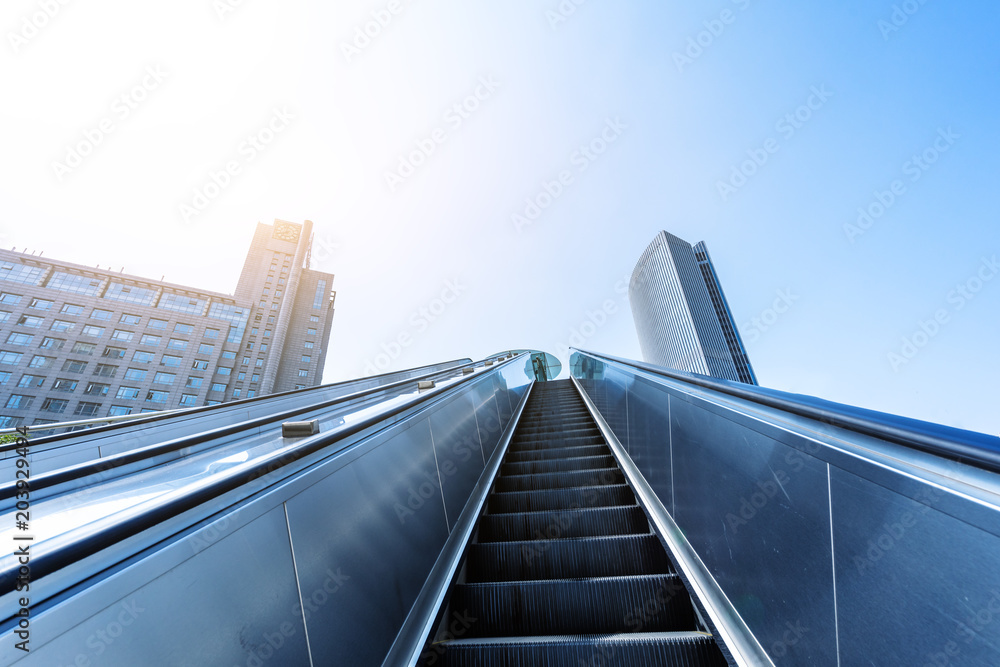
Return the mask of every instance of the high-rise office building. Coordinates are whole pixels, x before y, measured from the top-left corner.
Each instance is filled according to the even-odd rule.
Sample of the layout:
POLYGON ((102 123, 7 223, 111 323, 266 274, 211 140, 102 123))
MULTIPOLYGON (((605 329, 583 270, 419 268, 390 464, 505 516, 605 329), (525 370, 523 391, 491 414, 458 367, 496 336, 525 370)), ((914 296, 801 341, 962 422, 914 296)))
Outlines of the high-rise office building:
POLYGON ((756 385, 756 379, 704 242, 694 247, 674 235, 661 230, 641 256, 632 274, 629 287, 629 298, 644 361, 666 367, 756 385))
POLYGON ((277 220, 271 225, 258 224, 233 296, 7 250, 0 251, 0 428, 207 405, 321 384, 334 307, 333 275, 309 269, 313 223, 298 224, 277 220))

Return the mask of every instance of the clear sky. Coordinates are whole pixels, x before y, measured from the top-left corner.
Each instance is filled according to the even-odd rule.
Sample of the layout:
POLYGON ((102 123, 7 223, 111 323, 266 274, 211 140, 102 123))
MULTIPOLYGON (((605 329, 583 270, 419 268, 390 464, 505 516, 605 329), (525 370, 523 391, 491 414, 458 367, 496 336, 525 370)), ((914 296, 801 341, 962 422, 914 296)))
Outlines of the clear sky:
POLYGON ((338 295, 326 377, 330 381, 458 357, 480 357, 511 347, 541 348, 558 354, 568 344, 638 359, 639 350, 623 286, 639 255, 660 228, 708 245, 762 385, 992 433, 1000 433, 998 326, 1000 322, 1000 234, 998 230, 1000 7, 997 3, 879 0, 805 3, 721 0, 681 3, 580 0, 431 1, 184 0, 162 3, 7 0, 0 12, 0 236, 4 246, 232 293, 256 221, 311 219, 316 228, 315 268, 335 272, 338 295))

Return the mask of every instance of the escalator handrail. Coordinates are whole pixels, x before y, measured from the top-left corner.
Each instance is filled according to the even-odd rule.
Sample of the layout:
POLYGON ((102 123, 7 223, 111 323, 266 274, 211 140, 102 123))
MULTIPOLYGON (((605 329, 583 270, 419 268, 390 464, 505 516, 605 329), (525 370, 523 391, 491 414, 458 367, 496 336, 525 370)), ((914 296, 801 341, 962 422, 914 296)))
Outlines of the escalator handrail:
POLYGON ((822 399, 670 369, 646 363, 570 347, 571 352, 577 352, 602 361, 627 367, 714 391, 869 436, 888 441, 993 472, 1000 472, 1000 438, 986 434, 834 402, 822 399))
MULTIPOLYGON (((486 372, 461 376, 452 384, 427 391, 402 404, 364 419, 315 436, 234 467, 215 477, 202 480, 153 500, 87 524, 54 539, 54 545, 35 554, 31 560, 31 577, 33 582, 102 551, 174 517, 318 451, 414 408, 418 408, 455 391, 470 382, 494 375, 496 371, 518 360, 520 355, 509 360, 505 360, 486 372)), ((11 590, 0 590, 0 597, 12 591, 20 565, 14 557, 10 566, 0 570, 0 582, 10 582, 11 590)), ((6 623, 10 619, 0 619, 0 623, 6 623)))
MULTIPOLYGON (((31 479, 31 488, 34 492, 83 477, 105 473, 111 469, 201 444, 211 440, 231 435, 243 430, 265 426, 272 423, 287 420, 303 413, 331 407, 335 405, 360 399, 376 393, 412 385, 420 380, 430 380, 456 371, 456 367, 406 379, 340 396, 320 402, 294 408, 230 424, 201 432, 178 437, 164 442, 69 466, 36 476, 31 479)), ((0 502, 14 498, 18 491, 15 481, 0 483, 0 502)))

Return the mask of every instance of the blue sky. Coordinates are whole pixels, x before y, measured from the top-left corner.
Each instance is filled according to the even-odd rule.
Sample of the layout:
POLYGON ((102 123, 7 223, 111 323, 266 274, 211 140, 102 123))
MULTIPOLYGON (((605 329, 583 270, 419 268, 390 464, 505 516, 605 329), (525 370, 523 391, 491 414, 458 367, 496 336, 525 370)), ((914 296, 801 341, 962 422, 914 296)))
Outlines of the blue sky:
POLYGON ((1000 133, 997 128, 1000 8, 992 3, 896 2, 778 3, 749 0, 698 3, 511 1, 500 3, 416 0, 355 2, 189 0, 152 7, 114 0, 67 4, 42 22, 36 2, 13 0, 1 13, 0 84, 3 88, 0 243, 61 258, 231 293, 256 221, 312 219, 320 246, 314 266, 335 273, 338 298, 326 379, 335 380, 462 356, 479 357, 514 346, 558 351, 568 344, 638 359, 633 322, 622 287, 642 251, 659 228, 708 245, 762 385, 992 433, 1000 433, 996 396, 1000 293, 997 179, 1000 133), (195 215, 183 213, 221 168, 235 159, 241 170, 195 215), (292 120, 252 157, 240 150, 249 135, 260 133, 277 113, 292 120), (113 128, 67 173, 67 154, 104 122, 113 128), (859 207, 879 214, 858 227, 859 207))

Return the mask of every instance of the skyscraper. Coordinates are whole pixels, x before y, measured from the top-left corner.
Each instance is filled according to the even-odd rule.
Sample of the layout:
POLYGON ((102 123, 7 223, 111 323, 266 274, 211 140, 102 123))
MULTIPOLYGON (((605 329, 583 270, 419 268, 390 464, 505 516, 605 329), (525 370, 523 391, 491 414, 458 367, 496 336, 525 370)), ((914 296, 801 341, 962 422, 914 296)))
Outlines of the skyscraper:
POLYGON ((333 314, 332 274, 309 270, 312 226, 276 220, 272 226, 258 223, 234 296, 8 250, 0 250, 0 428, 213 404, 320 384, 333 314))
POLYGON ((644 360, 665 367, 756 385, 756 379, 704 242, 694 247, 674 235, 661 230, 643 253, 634 269, 629 286, 629 299, 644 360))

